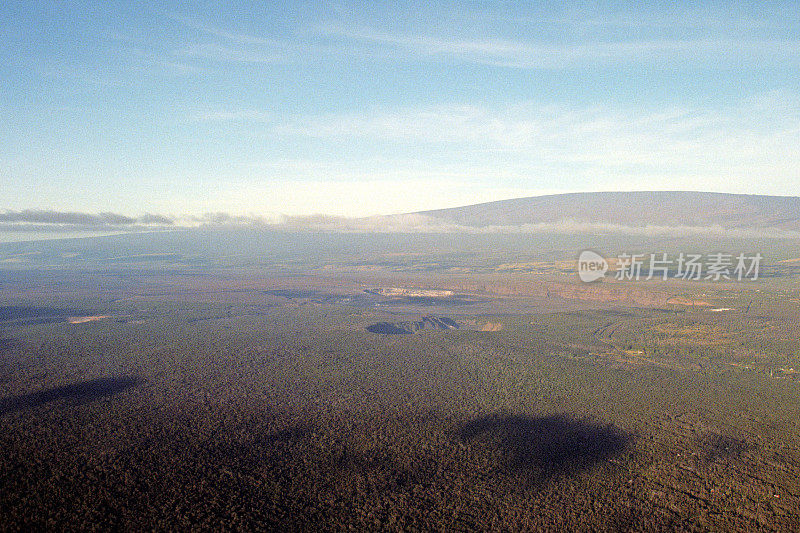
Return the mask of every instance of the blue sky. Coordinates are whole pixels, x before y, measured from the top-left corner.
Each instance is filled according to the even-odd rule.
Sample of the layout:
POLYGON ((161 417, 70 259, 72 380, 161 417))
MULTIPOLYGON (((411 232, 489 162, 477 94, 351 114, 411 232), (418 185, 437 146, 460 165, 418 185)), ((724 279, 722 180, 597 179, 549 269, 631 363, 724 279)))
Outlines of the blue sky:
POLYGON ((0 10, 0 210, 44 209, 66 211, 197 216, 210 212, 269 217, 323 213, 351 216, 404 212, 546 193, 605 190, 699 190, 800 196, 800 10, 793 4, 664 3, 661 7, 611 3, 589 5, 521 2, 395 3, 232 3, 5 2, 0 10))

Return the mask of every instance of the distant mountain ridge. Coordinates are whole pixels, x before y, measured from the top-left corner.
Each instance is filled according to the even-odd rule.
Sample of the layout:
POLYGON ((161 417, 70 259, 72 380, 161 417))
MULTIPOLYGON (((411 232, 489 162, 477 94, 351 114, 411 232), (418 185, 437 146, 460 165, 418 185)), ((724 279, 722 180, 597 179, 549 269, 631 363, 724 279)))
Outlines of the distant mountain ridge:
POLYGON ((555 223, 564 220, 594 224, 611 224, 625 226, 719 226, 724 228, 800 230, 800 197, 752 195, 681 191, 637 191, 627 192, 570 193, 503 200, 454 208, 425 211, 414 213, 456 225, 476 227, 555 223))

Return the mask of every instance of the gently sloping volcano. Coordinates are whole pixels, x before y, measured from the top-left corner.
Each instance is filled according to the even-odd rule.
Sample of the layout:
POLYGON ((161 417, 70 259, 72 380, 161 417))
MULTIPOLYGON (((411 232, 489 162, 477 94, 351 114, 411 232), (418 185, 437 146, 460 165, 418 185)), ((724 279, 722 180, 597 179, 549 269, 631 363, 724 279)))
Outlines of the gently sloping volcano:
POLYGON ((700 227, 719 226, 723 228, 800 230, 800 197, 769 196, 679 191, 638 191, 624 192, 574 193, 511 199, 454 208, 425 211, 418 214, 461 226, 481 227, 555 223, 565 221, 588 224, 605 224, 636 227, 651 226, 683 226, 700 227))

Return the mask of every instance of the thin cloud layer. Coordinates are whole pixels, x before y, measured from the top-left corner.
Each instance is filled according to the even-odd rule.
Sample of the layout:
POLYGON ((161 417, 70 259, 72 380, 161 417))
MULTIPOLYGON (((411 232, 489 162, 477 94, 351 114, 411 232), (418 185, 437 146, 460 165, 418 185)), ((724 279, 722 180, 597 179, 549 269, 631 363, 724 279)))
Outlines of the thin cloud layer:
MULTIPOLYGON (((777 20, 732 19, 727 32, 720 32, 720 20, 714 17, 686 22, 676 18, 649 20, 643 15, 640 21, 576 17, 572 19, 550 20, 518 16, 513 22, 523 35, 496 35, 479 37, 457 28, 468 28, 476 22, 468 14, 444 12, 435 16, 452 22, 445 27, 417 22, 416 27, 431 26, 425 31, 399 31, 392 28, 391 21, 360 19, 342 21, 335 18, 298 25, 290 36, 262 34, 230 26, 222 26, 183 15, 171 15, 171 19, 195 33, 195 41, 172 50, 169 57, 199 62, 251 64, 296 64, 337 59, 377 62, 412 61, 433 61, 447 63, 468 63, 525 70, 573 68, 601 64, 654 64, 684 69, 698 67, 728 68, 743 63, 784 63, 797 64, 800 60, 800 41, 779 30, 781 22, 777 20), (554 38, 552 30, 561 27, 560 35, 568 35, 566 40, 554 38)), ((492 13, 479 13, 476 20, 484 24, 492 23, 492 13)))
POLYGON ((755 39, 751 40, 729 39, 685 39, 667 38, 643 40, 605 41, 587 41, 558 44, 532 41, 493 39, 470 39, 446 36, 440 37, 422 34, 393 33, 366 27, 355 29, 334 25, 319 25, 310 29, 319 35, 365 45, 377 45, 395 51, 396 55, 480 64, 520 69, 559 69, 585 64, 610 63, 667 63, 685 68, 696 64, 714 61, 729 63, 737 61, 786 61, 797 62, 800 57, 800 40, 755 39))
MULTIPOLYGON (((482 180, 517 188, 522 183, 546 183, 557 178, 561 187, 576 189, 601 183, 605 189, 697 189, 700 183, 705 190, 765 193, 766 183, 775 190, 791 187, 800 158, 800 100, 788 91, 773 91, 713 106, 655 106, 648 109, 629 106, 582 106, 523 102, 500 105, 455 105, 369 110, 362 112, 293 117, 268 126, 279 139, 291 139, 355 150, 374 158, 383 153, 409 154, 409 161, 393 161, 384 168, 369 168, 373 174, 401 169, 458 176, 465 182, 482 180)), ((281 168, 286 175, 336 174, 336 169, 319 168, 309 170, 281 168)), ((356 169, 358 162, 349 162, 356 169)))
POLYGON ((128 229, 142 227, 147 228, 163 226, 171 226, 175 223, 172 218, 163 215, 151 214, 146 214, 139 217, 132 217, 116 213, 106 212, 96 214, 81 212, 29 209, 17 211, 9 210, 0 213, 0 230, 7 231, 50 231, 106 229, 128 229))
POLYGON ((717 224, 705 226, 673 225, 657 225, 649 224, 638 226, 597 222, 585 222, 566 218, 550 222, 530 224, 473 226, 457 224, 435 217, 419 214, 400 214, 387 216, 358 218, 351 218, 320 215, 297 217, 285 217, 280 226, 289 229, 334 232, 373 233, 452 233, 475 234, 545 234, 578 235, 607 234, 660 237, 667 236, 708 236, 734 238, 766 238, 789 239, 800 238, 800 231, 780 229, 744 228, 727 228, 717 224))

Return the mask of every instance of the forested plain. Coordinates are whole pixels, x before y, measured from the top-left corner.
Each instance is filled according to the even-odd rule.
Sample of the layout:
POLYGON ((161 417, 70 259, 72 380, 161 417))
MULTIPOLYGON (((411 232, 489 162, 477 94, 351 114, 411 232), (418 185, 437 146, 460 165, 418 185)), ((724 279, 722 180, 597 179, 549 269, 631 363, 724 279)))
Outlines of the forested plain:
POLYGON ((800 487, 798 348, 797 289, 789 279, 735 288, 693 287, 692 305, 578 300, 537 293, 539 307, 487 289, 463 295, 455 304, 412 301, 367 301, 352 281, 244 279, 230 273, 197 278, 206 291, 184 280, 166 289, 143 274, 114 281, 114 277, 52 278, 47 288, 10 276, 0 311, 0 488, 0 529, 13 530, 48 527, 209 528, 357 529, 656 530, 797 529, 800 487), (457 328, 401 334, 374 332, 374 324, 423 322, 431 313, 457 328), (536 312, 510 312, 516 305, 536 312))

